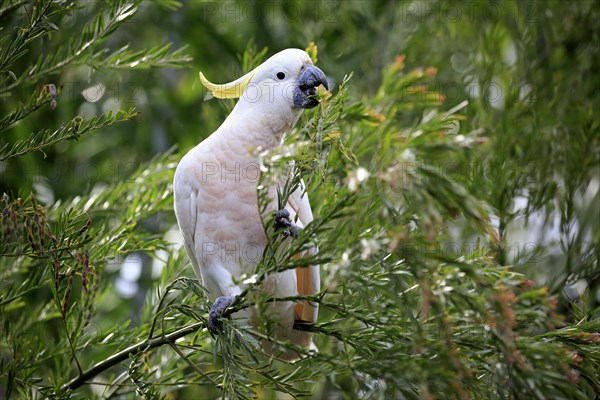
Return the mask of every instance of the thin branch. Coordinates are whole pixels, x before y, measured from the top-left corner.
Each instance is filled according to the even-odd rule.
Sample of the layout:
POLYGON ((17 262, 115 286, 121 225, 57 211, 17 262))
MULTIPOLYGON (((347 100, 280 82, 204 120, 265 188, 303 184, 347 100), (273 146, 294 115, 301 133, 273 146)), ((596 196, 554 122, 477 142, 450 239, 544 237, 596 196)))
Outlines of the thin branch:
POLYGON ((62 320, 66 334, 67 339, 71 353, 72 356, 77 366, 78 370, 81 375, 82 371, 81 365, 77 356, 76 350, 74 346, 73 342, 69 333, 69 330, 66 322, 66 318, 62 318, 62 320))
POLYGON ((4 161, 10 158, 24 155, 33 151, 41 151, 45 156, 44 148, 65 140, 77 139, 86 132, 99 129, 119 122, 131 120, 139 114, 133 107, 128 110, 120 110, 115 113, 110 112, 105 115, 95 116, 87 120, 80 116, 75 117, 71 121, 64 123, 57 129, 53 131, 47 129, 37 132, 31 133, 27 139, 17 141, 12 145, 6 143, 0 150, 0 161, 4 161))
MULTIPOLYGON (((28 27, 19 29, 19 32, 17 36, 12 42, 7 51, 5 56, 1 62, 0 60, 0 71, 4 72, 16 59, 20 57, 19 54, 24 54, 23 51, 24 46, 39 34, 44 29, 37 26, 43 19, 52 2, 53 1, 48 1, 47 3, 37 6, 41 8, 39 10, 34 9, 36 15, 30 23, 28 27)), ((0 92, 3 93, 7 91, 3 89, 0 92)), ((15 5, 20 7, 23 3, 15 5)), ((14 10, 10 10, 11 13, 14 10)))
MULTIPOLYGON (((130 346, 118 352, 106 359, 96 364, 68 382, 61 387, 61 391, 68 391, 76 389, 82 386, 91 378, 128 359, 131 354, 136 354, 141 351, 145 351, 165 345, 169 345, 173 347, 177 353, 186 361, 188 361, 178 348, 173 346, 176 340, 196 332, 200 329, 207 327, 206 322, 196 322, 168 334, 146 340, 130 346)), ((254 304, 241 304, 249 290, 245 290, 235 298, 234 302, 223 312, 222 318, 226 318, 235 312, 253 305, 254 304)), ((304 324, 299 324, 295 329, 322 333, 335 336, 335 334, 318 328, 317 329, 309 327, 304 324)), ((270 299, 269 302, 276 301, 288 301, 300 298, 305 299, 310 299, 306 296, 293 296, 279 299, 270 299)), ((310 297, 312 301, 318 302, 320 300, 310 297)))
MULTIPOLYGON (((73 46, 71 50, 71 54, 62 60, 35 73, 31 71, 23 73, 15 82, 0 89, 0 93, 5 93, 17 87, 26 81, 35 82, 41 77, 52 73, 73 62, 83 55, 85 55, 87 50, 91 48, 101 41, 117 27, 123 21, 129 18, 137 12, 139 0, 132 4, 127 3, 118 6, 114 14, 108 13, 105 15, 100 14, 94 23, 90 27, 89 33, 84 32, 82 36, 76 39, 77 46, 73 46)), ((45 11, 39 14, 43 16, 45 11)))
POLYGON ((173 343, 178 339, 193 333, 206 326, 205 322, 196 322, 166 335, 146 340, 130 346, 118 352, 93 366, 68 382, 61 387, 61 391, 71 391, 80 387, 87 382, 91 378, 128 359, 131 354, 135 354, 165 345, 173 343))

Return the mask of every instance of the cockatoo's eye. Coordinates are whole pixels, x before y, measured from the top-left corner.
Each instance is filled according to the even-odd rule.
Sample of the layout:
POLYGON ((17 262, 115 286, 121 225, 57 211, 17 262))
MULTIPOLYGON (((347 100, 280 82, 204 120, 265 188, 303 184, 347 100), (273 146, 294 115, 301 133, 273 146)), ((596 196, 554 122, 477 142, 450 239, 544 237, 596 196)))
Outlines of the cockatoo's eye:
POLYGON ((279 80, 281 80, 285 79, 285 75, 286 77, 285 73, 281 72, 278 72, 276 75, 279 80))

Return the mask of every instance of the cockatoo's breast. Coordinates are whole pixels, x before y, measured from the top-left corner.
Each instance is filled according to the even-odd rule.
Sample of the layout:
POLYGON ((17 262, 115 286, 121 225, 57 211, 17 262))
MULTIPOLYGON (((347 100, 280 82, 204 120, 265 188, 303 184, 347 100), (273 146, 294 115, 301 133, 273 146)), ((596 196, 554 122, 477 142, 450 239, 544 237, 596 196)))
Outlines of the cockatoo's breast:
MULTIPOLYGON (((233 141, 222 140, 217 132, 186 154, 178 167, 178 173, 195 192, 196 220, 194 237, 195 251, 202 266, 203 280, 211 291, 210 277, 204 276, 204 271, 217 271, 223 267, 233 276, 253 273, 256 265, 260 260, 267 241, 260 216, 256 191, 260 176, 258 160, 250 155, 248 149, 237 147, 233 141)), ((216 286, 214 296, 222 295, 221 290, 216 286)))

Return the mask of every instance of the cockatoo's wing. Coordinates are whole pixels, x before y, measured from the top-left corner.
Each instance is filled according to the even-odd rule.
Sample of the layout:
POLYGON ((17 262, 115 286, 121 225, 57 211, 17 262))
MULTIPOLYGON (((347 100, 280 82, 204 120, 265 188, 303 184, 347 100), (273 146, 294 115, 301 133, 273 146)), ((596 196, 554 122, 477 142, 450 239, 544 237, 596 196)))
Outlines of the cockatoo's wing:
POLYGON ((176 173, 174 181, 174 209, 177 221, 184 240, 184 246, 192 264, 195 273, 200 282, 202 282, 200 266, 198 259, 196 256, 194 234, 197 228, 197 206, 196 202, 199 194, 190 186, 181 181, 183 178, 176 173))
MULTIPOLYGON (((287 205, 297 217, 296 224, 302 228, 314 220, 308 196, 302 181, 300 185, 289 197, 287 205)), ((296 267, 297 289, 299 295, 312 296, 320 291, 320 268, 318 264, 305 267, 296 267)), ((295 306, 296 320, 312 323, 316 323, 318 312, 318 305, 306 301, 302 301, 295 306)), ((313 255, 317 253, 318 249, 315 245, 308 250, 308 254, 313 255)))

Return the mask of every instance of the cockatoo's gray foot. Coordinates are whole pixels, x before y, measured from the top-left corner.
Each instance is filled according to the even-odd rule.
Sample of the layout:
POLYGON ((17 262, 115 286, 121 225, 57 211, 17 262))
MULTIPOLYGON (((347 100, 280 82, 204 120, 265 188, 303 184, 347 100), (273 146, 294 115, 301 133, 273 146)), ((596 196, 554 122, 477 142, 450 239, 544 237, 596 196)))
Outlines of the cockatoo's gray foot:
POLYGON ((235 297, 233 296, 222 296, 217 298, 209 312, 208 327, 209 331, 216 335, 221 328, 222 328, 222 324, 219 320, 225 310, 233 301, 235 297))
POLYGON ((285 209, 281 209, 274 213, 274 226, 277 231, 281 229, 283 234, 287 237, 291 236, 297 238, 301 229, 300 227, 299 227, 291 221, 289 211, 285 209))

